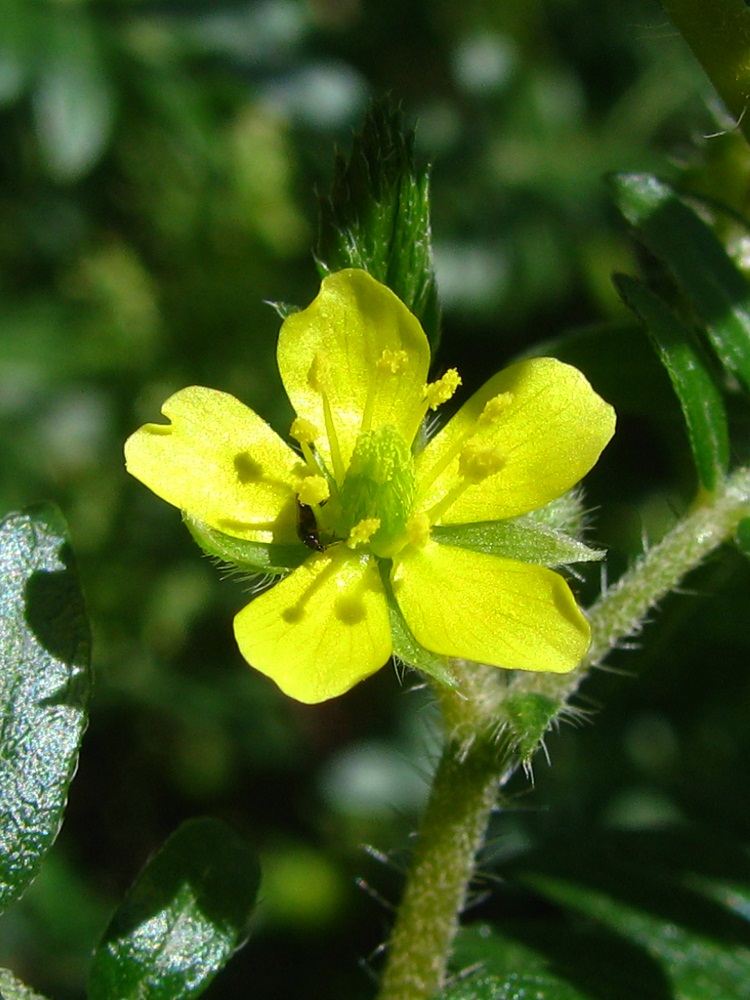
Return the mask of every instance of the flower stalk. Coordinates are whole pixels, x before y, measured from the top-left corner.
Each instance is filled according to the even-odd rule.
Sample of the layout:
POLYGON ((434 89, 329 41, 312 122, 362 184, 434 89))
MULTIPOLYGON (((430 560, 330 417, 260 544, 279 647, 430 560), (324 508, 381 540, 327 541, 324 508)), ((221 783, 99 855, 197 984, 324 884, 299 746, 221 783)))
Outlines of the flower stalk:
MULTIPOLYGON (((495 733, 502 716, 503 689, 497 682, 497 673, 487 674, 473 664, 473 675, 459 662, 460 694, 448 691, 440 699, 448 734, 418 839, 408 880, 392 934, 379 1000, 432 1000, 444 986, 454 937, 474 870, 474 866, 498 792, 520 761, 506 728, 493 741, 490 717, 495 717, 495 733)), ((507 690, 539 693, 556 700, 558 717, 591 668, 597 665, 625 638, 639 632, 650 609, 718 547, 732 537, 740 521, 750 514, 750 469, 742 468, 729 476, 720 491, 700 497, 693 509, 608 590, 590 610, 592 643, 580 667, 566 675, 519 672, 507 690)))

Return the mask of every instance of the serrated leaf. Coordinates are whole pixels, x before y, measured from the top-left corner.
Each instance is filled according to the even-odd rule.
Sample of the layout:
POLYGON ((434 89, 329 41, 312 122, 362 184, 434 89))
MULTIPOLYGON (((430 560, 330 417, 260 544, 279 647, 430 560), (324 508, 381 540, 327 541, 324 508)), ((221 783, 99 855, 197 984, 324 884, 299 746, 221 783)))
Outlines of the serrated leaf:
POLYGON ((310 556, 311 550, 301 543, 297 545, 287 545, 253 542, 229 536, 215 530, 205 523, 187 515, 183 515, 184 522, 196 542, 208 555, 247 573, 281 576, 300 565, 310 556))
POLYGON ((634 227, 648 248, 668 269, 702 325, 717 356, 728 372, 736 376, 750 389, 750 285, 708 225, 682 201, 670 186, 650 175, 615 175, 612 182, 616 202, 625 219, 634 227))
POLYGON ((474 928, 459 938, 456 955, 457 969, 481 963, 484 972, 499 977, 504 984, 541 975, 536 996, 546 1000, 570 995, 559 991, 564 985, 590 1000, 714 1000, 744 996, 750 977, 750 862, 744 846, 724 842, 711 831, 692 831, 683 827, 667 830, 603 833, 560 840, 559 834, 502 866, 503 885, 513 888, 516 911, 525 915, 520 918, 509 913, 506 901, 502 926, 474 928), (534 891, 519 897, 522 885, 534 891), (528 912, 537 912, 537 919, 528 919, 528 912))
POLYGON ((679 400, 686 423, 690 445, 701 483, 708 490, 716 490, 729 466, 730 446, 726 412, 722 398, 712 374, 708 360, 692 330, 684 323, 655 295, 641 282, 623 275, 617 275, 614 281, 624 302, 641 320, 666 369, 679 400))
POLYGON ((401 110, 386 99, 373 102, 366 116, 361 133, 355 136, 349 158, 337 156, 331 193, 321 204, 320 232, 317 253, 322 273, 353 267, 365 269, 394 292, 420 321, 434 351, 440 335, 440 312, 432 257, 428 171, 417 171, 414 158, 414 131, 405 127, 401 110))
POLYGON ((200 995, 244 939, 257 894, 260 875, 256 857, 233 830, 217 820, 203 818, 187 822, 174 833, 143 870, 110 923, 94 954, 89 981, 89 1000, 183 1000, 200 995))
POLYGON ((666 991, 667 981, 657 962, 618 934, 579 922, 547 919, 531 920, 511 919, 496 927, 485 924, 466 929, 458 937, 453 960, 461 968, 480 967, 484 975, 490 975, 500 982, 499 992, 492 1000, 523 1000, 530 996, 537 1000, 637 1000, 676 1000, 666 991))
POLYGON ((564 532, 530 519, 518 518, 512 520, 456 525, 435 526, 432 530, 433 537, 440 542, 476 551, 530 563, 548 566, 560 566, 577 562, 601 560, 606 553, 600 549, 594 549, 568 535, 564 532))
POLYGON ((44 506, 8 516, 0 525, 0 809, 0 911, 19 896, 33 879, 61 824, 69 786, 75 771, 78 751, 86 723, 91 681, 89 665, 90 635, 78 579, 62 516, 54 507, 44 506))
POLYGON ((43 996, 35 992, 14 977, 12 973, 6 969, 0 969, 0 1000, 46 1000, 43 996))

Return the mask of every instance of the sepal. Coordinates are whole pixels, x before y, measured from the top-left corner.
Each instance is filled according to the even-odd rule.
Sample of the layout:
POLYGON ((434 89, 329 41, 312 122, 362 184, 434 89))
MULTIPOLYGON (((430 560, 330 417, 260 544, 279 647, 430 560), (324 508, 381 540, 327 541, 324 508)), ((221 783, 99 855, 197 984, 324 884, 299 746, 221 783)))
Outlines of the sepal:
POLYGON ((458 525, 435 526, 431 533, 436 541, 470 550, 517 560, 521 562, 552 567, 566 565, 571 563, 601 560, 605 554, 604 550, 592 548, 556 528, 537 522, 530 517, 522 517, 510 520, 458 525))
POLYGON ((432 652, 421 645, 413 635, 399 607, 393 592, 390 578, 391 562, 383 559, 380 563, 380 571, 389 612, 394 657, 409 666, 419 670, 450 688, 457 688, 458 682, 449 665, 449 659, 432 652))
POLYGON ((223 534, 210 527, 206 523, 194 518, 183 512, 183 520, 194 540, 206 554, 239 570, 250 573, 260 573, 273 576, 283 576, 303 563, 310 555, 310 549, 301 543, 289 545, 255 542, 223 534))

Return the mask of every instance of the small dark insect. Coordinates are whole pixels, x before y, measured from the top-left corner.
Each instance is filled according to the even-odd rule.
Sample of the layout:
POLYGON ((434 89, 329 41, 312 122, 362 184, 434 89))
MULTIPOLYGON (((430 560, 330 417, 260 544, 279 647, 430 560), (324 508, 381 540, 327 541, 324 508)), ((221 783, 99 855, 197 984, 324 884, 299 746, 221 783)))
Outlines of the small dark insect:
POLYGON ((302 542, 313 550, 321 552, 325 550, 326 546, 321 542, 316 518, 311 506, 301 503, 298 499, 297 504, 297 514, 296 521, 297 535, 302 542))

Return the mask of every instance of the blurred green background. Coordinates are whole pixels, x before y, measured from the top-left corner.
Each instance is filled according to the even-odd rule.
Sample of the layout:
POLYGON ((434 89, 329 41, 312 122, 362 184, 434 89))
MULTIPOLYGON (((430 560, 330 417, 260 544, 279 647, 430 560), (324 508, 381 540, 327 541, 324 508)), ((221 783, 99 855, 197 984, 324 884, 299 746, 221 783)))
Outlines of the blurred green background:
MULTIPOLYGON (((346 149, 371 97, 391 92, 417 127, 418 157, 433 166, 433 227, 445 330, 437 364, 458 366, 469 390, 518 353, 577 331, 558 351, 579 364, 620 413, 620 434, 591 478, 588 502, 597 512, 591 538, 609 546, 612 577, 683 508, 695 483, 678 411, 664 374, 615 297, 609 274, 635 267, 626 233, 609 204, 603 177, 610 170, 651 170, 669 177, 723 149, 709 88, 656 3, 612 0, 305 0, 2 0, 0 24, 0 508, 4 512, 43 499, 57 500, 69 520, 94 628, 96 687, 91 720, 62 833, 36 884, 0 923, 0 963, 56 1000, 82 998, 89 953, 111 910, 147 857, 184 818, 208 813, 229 820, 260 852, 265 872, 255 935, 205 995, 319 1000, 368 998, 398 891, 403 853, 416 822, 437 741, 431 700, 388 668, 341 700, 314 708, 291 703, 243 663, 232 640, 231 617, 246 599, 246 587, 221 576, 192 543, 177 513, 124 474, 121 444, 176 388, 200 383, 237 394, 284 433, 291 418, 273 365, 278 319, 268 300, 306 305, 315 293, 316 194, 329 186, 335 147, 346 149)), ((594 725, 565 729, 547 742, 553 766, 537 761, 535 792, 519 777, 508 813, 497 822, 498 844, 614 825, 640 827, 686 818, 747 836, 750 811, 736 784, 748 766, 747 567, 732 554, 714 559, 644 632, 642 652, 624 652, 584 690, 594 725)), ((592 597, 598 588, 598 569, 579 586, 592 597)))

